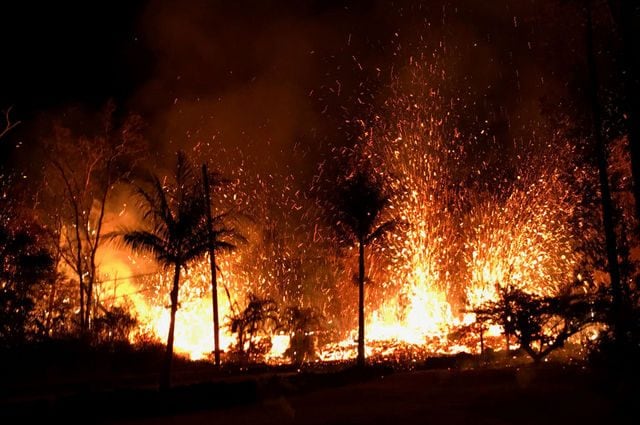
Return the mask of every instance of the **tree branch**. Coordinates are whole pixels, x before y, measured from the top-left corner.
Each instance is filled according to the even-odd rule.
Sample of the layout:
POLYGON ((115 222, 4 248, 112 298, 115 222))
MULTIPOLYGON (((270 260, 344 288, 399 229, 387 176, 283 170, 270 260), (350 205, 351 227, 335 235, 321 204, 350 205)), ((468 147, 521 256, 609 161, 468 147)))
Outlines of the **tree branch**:
POLYGON ((2 139, 6 134, 17 126, 21 123, 21 121, 11 122, 10 113, 12 109, 12 107, 10 107, 4 111, 5 121, 5 125, 4 129, 0 130, 0 139, 2 139))

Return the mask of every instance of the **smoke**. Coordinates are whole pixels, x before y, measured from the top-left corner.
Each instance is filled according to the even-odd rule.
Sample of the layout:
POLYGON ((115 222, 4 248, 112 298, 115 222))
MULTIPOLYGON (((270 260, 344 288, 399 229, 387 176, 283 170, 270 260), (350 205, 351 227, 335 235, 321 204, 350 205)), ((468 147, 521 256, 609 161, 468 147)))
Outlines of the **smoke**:
POLYGON ((232 173, 241 163, 257 173, 295 174, 308 179, 332 146, 349 145, 361 135, 349 120, 372 118, 388 96, 388 85, 396 78, 411 78, 403 75, 410 61, 418 61, 433 69, 434 80, 425 82, 423 90, 434 90, 448 109, 442 112, 455 117, 456 128, 486 147, 481 150, 489 163, 504 163, 506 155, 515 157, 518 144, 544 143, 550 134, 543 105, 556 104, 568 95, 566 86, 575 63, 579 63, 580 19, 575 9, 549 1, 527 2, 495 2, 471 1, 461 4, 445 1, 431 2, 399 1, 213 2, 190 0, 178 3, 160 0, 149 2, 138 23, 136 33, 154 59, 150 78, 132 94, 128 105, 143 114, 150 123, 150 139, 159 152, 173 153, 179 148, 198 151, 232 173), (550 17, 560 14, 569 15, 577 16, 563 25, 550 17))

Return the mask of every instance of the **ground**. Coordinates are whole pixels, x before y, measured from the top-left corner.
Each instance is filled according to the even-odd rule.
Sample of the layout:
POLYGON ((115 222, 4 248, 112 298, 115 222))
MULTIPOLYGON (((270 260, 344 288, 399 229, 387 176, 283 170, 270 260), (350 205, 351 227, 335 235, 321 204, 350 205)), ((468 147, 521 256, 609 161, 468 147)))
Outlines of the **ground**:
POLYGON ((413 424, 531 424, 539 425, 564 424, 611 424, 622 423, 637 424, 640 417, 633 403, 627 405, 607 384, 580 370, 560 368, 551 369, 526 367, 494 370, 470 370, 466 371, 434 370, 382 373, 365 381, 348 383, 337 387, 325 387, 300 393, 296 391, 295 384, 280 394, 262 395, 256 403, 227 408, 206 410, 179 415, 118 423, 131 425, 158 424, 277 424, 370 424, 374 423, 413 424))

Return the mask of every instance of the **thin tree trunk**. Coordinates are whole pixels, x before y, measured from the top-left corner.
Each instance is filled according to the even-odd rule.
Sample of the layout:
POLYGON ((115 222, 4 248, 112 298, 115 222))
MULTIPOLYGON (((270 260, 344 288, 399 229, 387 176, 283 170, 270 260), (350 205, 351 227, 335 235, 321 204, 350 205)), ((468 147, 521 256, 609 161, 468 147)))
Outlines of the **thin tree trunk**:
POLYGON ((47 337, 51 336, 52 332, 51 332, 53 320, 53 311, 55 300, 57 286, 55 282, 51 282, 51 288, 49 297, 48 310, 46 315, 45 328, 45 332, 47 337))
MULTIPOLYGON (((88 331, 90 331, 92 325, 91 318, 93 299, 93 291, 96 278, 96 272, 97 268, 96 263, 96 256, 100 243, 102 228, 105 214, 106 204, 106 200, 109 192, 110 182, 107 182, 104 188, 101 201, 100 211, 95 227, 95 239, 91 243, 91 235, 89 231, 89 226, 85 226, 85 228, 88 244, 90 248, 89 268, 90 272, 87 283, 87 295, 86 300, 87 308, 85 314, 85 325, 88 331)), ((109 172, 111 160, 108 160, 107 165, 107 169, 109 172)))
POLYGON ((613 299, 613 313, 612 322, 614 326, 615 337, 618 342, 623 334, 622 304, 621 284, 617 244, 613 214, 613 206, 608 178, 607 161, 607 153, 601 130, 602 125, 598 95, 598 83, 595 58, 593 48, 593 33, 591 11, 591 5, 589 1, 586 12, 587 24, 586 44, 589 79, 589 91, 592 113, 592 132, 596 145, 597 162, 601 194, 601 200, 608 266, 610 276, 613 299))
POLYGON ((626 105, 628 110, 629 147, 632 167, 633 187, 637 219, 640 220, 640 56, 637 52, 638 45, 636 41, 640 20, 640 10, 635 1, 623 0, 615 1, 609 0, 609 7, 622 36, 624 59, 627 75, 625 79, 626 105))
POLYGON ((251 361, 251 357, 253 354, 253 339, 255 330, 255 326, 253 322, 252 323, 249 332, 249 345, 247 353, 247 359, 251 361))
POLYGON ((66 174, 62 165, 54 160, 53 164, 59 171, 69 195, 69 201, 73 209, 74 215, 76 243, 76 249, 77 249, 75 261, 76 272, 79 279, 79 290, 80 312, 80 336, 83 340, 86 336, 85 315, 84 311, 85 307, 83 272, 82 261, 82 242, 80 234, 80 210, 69 179, 66 174))
POLYGON ((79 219, 78 214, 80 213, 76 211, 76 229, 77 251, 76 264, 77 270, 77 274, 79 278, 80 306, 80 335, 83 340, 86 336, 86 324, 84 314, 85 316, 85 302, 84 293, 85 291, 83 278, 82 255, 82 243, 80 238, 79 225, 79 219))
POLYGON ((207 215, 209 252, 211 277, 212 297, 213 320, 214 342, 214 359, 216 367, 220 367, 220 350, 219 327, 219 314, 218 305, 217 282, 215 251, 215 243, 212 226, 210 191, 207 168, 206 164, 202 164, 202 169, 204 189, 205 199, 205 207, 207 215))
POLYGON ((160 386, 161 389, 168 389, 171 381, 171 372, 173 357, 174 334, 175 328, 175 320, 178 303, 178 294, 181 265, 176 263, 175 268, 173 284, 170 296, 171 301, 170 320, 164 363, 161 373, 160 386))
POLYGON ((365 366, 365 328, 364 305, 364 292, 365 270, 364 242, 361 237, 359 241, 359 293, 358 316, 358 347, 357 362, 358 366, 365 366))

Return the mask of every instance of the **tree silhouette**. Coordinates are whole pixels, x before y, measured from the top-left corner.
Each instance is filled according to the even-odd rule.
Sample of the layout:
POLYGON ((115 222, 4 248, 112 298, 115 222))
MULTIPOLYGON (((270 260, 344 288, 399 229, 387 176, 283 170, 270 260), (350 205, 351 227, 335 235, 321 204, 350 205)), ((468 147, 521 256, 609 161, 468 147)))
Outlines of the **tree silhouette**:
POLYGON ((501 325, 505 333, 514 336, 522 349, 537 363, 538 363, 553 351, 563 346, 570 337, 584 329, 587 325, 601 320, 600 315, 596 315, 597 308, 595 300, 578 291, 572 291, 568 288, 555 296, 538 296, 510 286, 500 289, 498 300, 488 302, 474 310, 479 324, 490 323, 501 325))
POLYGON ((255 337, 261 334, 266 335, 271 330, 278 327, 279 323, 276 302, 269 298, 264 298, 251 293, 248 296, 249 302, 243 311, 229 318, 228 326, 231 331, 237 334, 237 343, 236 348, 241 360, 254 358, 260 355, 264 355, 270 347, 263 344, 256 346, 255 337))
POLYGON ((640 221, 640 58, 637 52, 637 46, 638 28, 640 28, 640 9, 634 1, 620 0, 608 0, 609 9, 622 40, 623 59, 626 72, 623 76, 626 95, 626 107, 628 111, 628 132, 632 169, 632 176, 634 183, 632 187, 636 201, 636 217, 640 221))
POLYGON ((297 306, 293 306, 286 309, 284 313, 282 323, 290 335, 290 343, 288 348, 285 353, 292 361, 294 364, 299 365, 306 361, 311 361, 316 357, 315 342, 313 337, 313 333, 321 328, 321 321, 322 317, 314 308, 305 308, 297 306))
POLYGON ((207 222, 208 250, 211 273, 212 301, 213 324, 214 336, 214 357, 215 365, 219 367, 220 363, 219 315, 218 308, 217 279, 217 274, 218 266, 216 260, 218 252, 229 252, 236 249, 237 243, 245 241, 244 237, 234 229, 226 226, 225 222, 229 213, 225 213, 213 216, 211 205, 212 201, 211 196, 211 188, 222 185, 224 181, 218 173, 212 173, 208 171, 206 164, 202 164, 202 177, 204 200, 205 214, 207 222))
POLYGON ((10 116, 10 112, 11 114, 12 107, 8 107, 4 112, 4 118, 5 120, 4 127, 0 127, 0 139, 1 139, 8 133, 13 129, 20 124, 20 121, 12 122, 10 116))
POLYGON ((113 347, 117 344, 128 343, 130 334, 134 327, 138 324, 137 320, 130 312, 130 308, 119 306, 114 306, 109 309, 101 309, 101 314, 95 316, 95 328, 94 330, 97 343, 113 347))
POLYGON ((137 191, 141 199, 141 205, 146 226, 141 229, 124 231, 122 235, 125 244, 135 251, 150 253, 160 265, 166 268, 173 268, 173 283, 170 295, 170 323, 164 363, 160 383, 161 388, 169 388, 173 350, 176 312, 178 307, 178 296, 181 270, 191 262, 203 256, 209 248, 207 222, 201 183, 184 153, 178 152, 173 184, 166 186, 158 176, 152 176, 149 189, 139 187, 137 191))
POLYGON ((587 0, 584 9, 586 24, 586 55, 589 81, 588 92, 591 109, 591 122, 592 138, 594 142, 598 169, 603 224, 607 257, 607 268, 609 273, 613 298, 612 316, 609 320, 613 326, 616 339, 621 341, 624 337, 626 322, 625 317, 626 303, 623 296, 623 292, 619 260, 618 259, 619 254, 618 243, 615 230, 616 226, 614 214, 615 211, 612 198, 607 166, 608 162, 607 149, 607 144, 604 138, 602 123, 602 109, 599 97, 599 83, 596 60, 594 49, 594 35, 592 17, 592 0, 587 0))
POLYGON ((365 363, 364 284, 366 279, 365 270, 365 247, 391 230, 396 223, 392 220, 379 224, 381 214, 389 202, 389 198, 383 189, 381 182, 375 179, 374 171, 365 167, 356 171, 354 175, 347 177, 337 188, 333 206, 336 220, 334 225, 343 238, 352 245, 357 245, 359 250, 358 286, 359 290, 358 315, 358 347, 357 364, 362 367, 365 363))
POLYGON ((32 228, 20 226, 15 223, 6 223, 0 220, 0 344, 7 345, 18 344, 25 341, 29 321, 34 304, 31 294, 32 287, 38 283, 54 275, 52 255, 40 241, 37 236, 37 231, 32 228), (12 229, 12 225, 18 227, 12 229))

